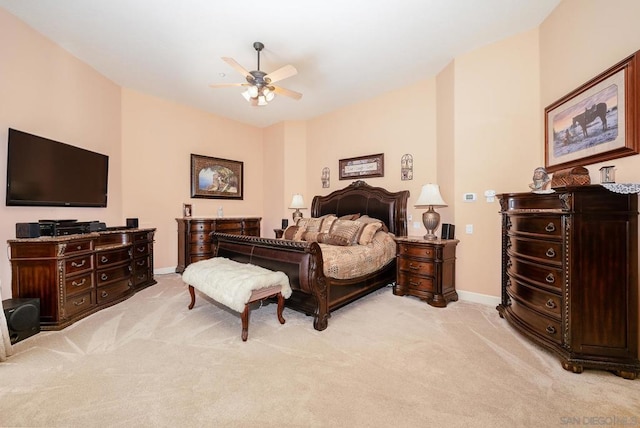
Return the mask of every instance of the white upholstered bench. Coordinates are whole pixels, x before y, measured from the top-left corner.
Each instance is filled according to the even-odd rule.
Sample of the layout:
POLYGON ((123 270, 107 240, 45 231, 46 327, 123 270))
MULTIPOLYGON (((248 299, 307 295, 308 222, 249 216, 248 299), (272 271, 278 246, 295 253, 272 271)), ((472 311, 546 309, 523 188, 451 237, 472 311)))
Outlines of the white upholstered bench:
POLYGON ((216 301, 240 313, 242 321, 242 340, 246 341, 248 336, 249 308, 251 303, 271 297, 278 297, 277 312, 278 319, 281 324, 285 323, 282 313, 284 306, 284 299, 290 297, 292 292, 288 277, 282 272, 272 271, 255 265, 241 263, 221 257, 216 257, 211 259, 198 261, 187 266, 182 275, 182 280, 188 285, 191 301, 189 307, 190 311, 195 305, 195 293, 194 288, 216 301))

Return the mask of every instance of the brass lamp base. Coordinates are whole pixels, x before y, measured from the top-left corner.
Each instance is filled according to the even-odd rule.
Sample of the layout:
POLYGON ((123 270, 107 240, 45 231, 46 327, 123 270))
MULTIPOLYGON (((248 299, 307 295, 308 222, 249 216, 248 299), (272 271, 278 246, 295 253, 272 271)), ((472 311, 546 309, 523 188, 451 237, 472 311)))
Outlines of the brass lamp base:
POLYGON ((296 209, 292 214, 292 215, 294 226, 297 222, 299 218, 300 220, 303 216, 302 212, 298 209, 296 209))
POLYGON ((437 240, 438 238, 434 232, 437 228, 439 224, 440 220, 440 214, 433 210, 433 206, 429 206, 428 211, 424 212, 422 217, 423 223, 427 231, 423 238, 426 240, 437 240))

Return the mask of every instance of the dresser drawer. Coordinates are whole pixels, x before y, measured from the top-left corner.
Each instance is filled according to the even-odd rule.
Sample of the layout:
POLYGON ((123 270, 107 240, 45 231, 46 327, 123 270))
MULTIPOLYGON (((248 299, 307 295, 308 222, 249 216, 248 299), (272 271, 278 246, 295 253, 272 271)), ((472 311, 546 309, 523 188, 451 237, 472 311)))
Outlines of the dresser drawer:
POLYGON ((507 292, 511 298, 511 305, 509 306, 511 313, 515 316, 531 330, 540 337, 550 340, 558 344, 562 344, 561 323, 557 320, 538 313, 528 307, 519 300, 518 297, 513 295, 507 289, 507 292))
POLYGON ((131 252, 131 247, 127 247, 125 248, 121 248, 116 250, 96 252, 96 260, 97 268, 100 268, 121 263, 130 261, 132 255, 131 252))
POLYGON ((405 287, 411 290, 421 291, 433 293, 435 290, 434 285, 433 278, 425 277, 414 275, 409 274, 406 272, 400 271, 397 275, 397 281, 398 285, 405 287))
POLYGON ((150 246, 149 244, 145 242, 146 243, 140 243, 134 244, 133 251, 133 257, 135 258, 147 255, 149 254, 149 250, 150 246))
POLYGON ((415 259, 403 257, 398 257, 397 261, 399 271, 405 271, 411 275, 415 274, 431 276, 435 275, 434 268, 434 262, 424 261, 419 259, 415 259))
POLYGON ((521 216, 513 215, 509 217, 510 225, 507 230, 511 233, 518 233, 533 234, 541 237, 560 238, 562 235, 562 217, 558 216, 521 216))
POLYGON ((75 315, 85 311, 93 308, 96 304, 94 300, 94 294, 92 290, 91 290, 84 293, 76 295, 72 297, 68 297, 65 301, 64 310, 65 308, 65 314, 67 318, 73 317, 75 315))
MULTIPOLYGON (((200 244, 192 245, 190 247, 190 254, 193 255, 209 255, 213 254, 212 249, 212 247, 210 243, 202 243, 204 244, 200 244)), ((211 257, 206 257, 209 258, 211 257)))
POLYGON ((196 233, 191 233, 189 239, 191 244, 194 245, 201 245, 206 244, 210 242, 210 232, 194 232, 196 233))
POLYGON ((214 223, 214 231, 222 233, 230 233, 241 234, 243 229, 242 225, 242 221, 219 221, 214 223))
POLYGON ((562 253, 562 241, 549 241, 532 239, 510 236, 507 243, 507 250, 509 254, 533 259, 537 262, 554 265, 561 267, 563 262, 562 253))
POLYGON ((189 226, 189 230, 191 233, 198 232, 203 232, 207 233, 211 232, 211 222, 209 221, 207 222, 198 222, 196 223, 192 222, 190 228, 189 226))
POLYGON ((398 254, 413 257, 418 257, 430 259, 434 259, 436 254, 436 250, 432 247, 426 247, 415 245, 402 243, 398 243, 398 254))
POLYGON ((65 261, 65 271, 67 275, 88 270, 92 270, 93 266, 92 262, 93 256, 92 254, 86 254, 81 256, 70 258, 65 261))
POLYGON ((131 281, 128 279, 123 279, 107 286, 101 287, 97 290, 97 301, 99 305, 101 305, 117 299, 122 298, 128 295, 132 290, 131 285, 131 281))
POLYGON ((89 290, 93 287, 93 272, 89 272, 71 277, 65 278, 65 292, 67 296, 77 294, 89 290))
POLYGON ((96 273, 96 278, 97 286, 99 287, 112 282, 126 278, 129 279, 131 275, 132 271, 131 265, 129 263, 128 265, 107 269, 101 270, 96 273))
POLYGON ((537 264, 532 262, 521 260, 515 257, 511 257, 507 262, 507 272, 510 276, 514 276, 527 282, 540 287, 546 289, 559 293, 562 286, 563 278, 563 269, 537 264))
POLYGON ((93 249, 93 241, 89 240, 84 241, 71 241, 66 244, 64 249, 63 254, 68 255, 72 255, 75 253, 90 251, 93 249))
POLYGON ((507 289, 509 294, 527 302, 530 307, 537 311, 548 315, 559 321, 561 318, 561 296, 535 288, 519 282, 514 279, 510 279, 507 285, 507 289))
POLYGON ((133 242, 135 243, 150 240, 154 239, 153 238, 153 232, 138 232, 133 234, 133 242))

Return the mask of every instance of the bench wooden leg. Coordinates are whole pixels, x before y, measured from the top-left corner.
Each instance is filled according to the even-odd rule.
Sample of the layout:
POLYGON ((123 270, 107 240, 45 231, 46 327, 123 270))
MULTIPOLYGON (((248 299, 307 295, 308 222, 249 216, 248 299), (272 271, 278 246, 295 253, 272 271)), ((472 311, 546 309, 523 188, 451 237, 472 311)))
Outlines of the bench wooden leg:
POLYGON ((187 309, 191 310, 194 306, 195 302, 195 291, 193 286, 189 285, 188 287, 191 298, 191 302, 187 309))
POLYGON ((278 293, 277 296, 278 301, 277 304, 277 316, 280 323, 283 324, 285 323, 285 320, 282 315, 285 302, 284 303, 285 300, 282 294, 283 293, 278 293))
POLYGON ((248 302, 245 306, 244 310, 241 315, 242 325, 242 334, 241 336, 243 341, 247 341, 248 334, 249 314, 250 310, 249 309, 249 304, 248 302))

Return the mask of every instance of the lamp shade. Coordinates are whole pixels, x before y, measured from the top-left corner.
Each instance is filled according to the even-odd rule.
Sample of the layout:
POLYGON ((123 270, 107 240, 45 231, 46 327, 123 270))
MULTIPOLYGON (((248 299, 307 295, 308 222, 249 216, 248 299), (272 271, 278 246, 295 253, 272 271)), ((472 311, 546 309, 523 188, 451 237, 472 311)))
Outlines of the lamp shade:
POLYGON ((301 209, 305 208, 305 206, 303 198, 301 194, 294 194, 289 208, 292 209, 301 209))
POLYGON ((418 207, 426 207, 430 206, 439 207, 446 207, 447 205, 440 194, 439 185, 430 183, 423 186, 420 195, 418 199, 413 206, 418 207))

